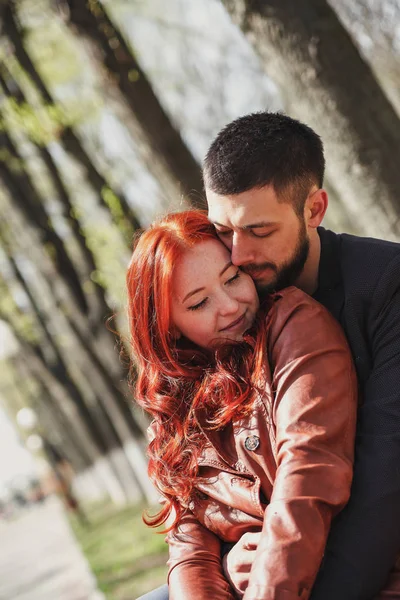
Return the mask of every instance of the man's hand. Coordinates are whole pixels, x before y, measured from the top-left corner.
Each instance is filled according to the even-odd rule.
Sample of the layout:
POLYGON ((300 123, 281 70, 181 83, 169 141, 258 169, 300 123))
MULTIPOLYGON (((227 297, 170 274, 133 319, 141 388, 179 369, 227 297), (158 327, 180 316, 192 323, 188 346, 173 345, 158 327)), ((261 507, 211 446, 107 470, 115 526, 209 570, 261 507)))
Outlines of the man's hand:
POLYGON ((260 538, 261 532, 252 533, 252 531, 244 534, 228 553, 223 556, 222 561, 222 565, 224 574, 236 595, 241 599, 248 585, 250 572, 260 538))

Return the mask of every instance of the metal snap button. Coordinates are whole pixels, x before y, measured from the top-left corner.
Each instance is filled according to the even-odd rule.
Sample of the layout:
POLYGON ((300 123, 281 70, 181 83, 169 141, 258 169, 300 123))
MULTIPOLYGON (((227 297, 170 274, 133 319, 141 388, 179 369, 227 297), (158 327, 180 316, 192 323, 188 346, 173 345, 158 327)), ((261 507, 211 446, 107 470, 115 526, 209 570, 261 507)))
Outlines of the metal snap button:
POLYGON ((257 436, 253 435, 247 437, 244 443, 245 447, 248 451, 254 451, 259 447, 260 443, 260 438, 257 436))

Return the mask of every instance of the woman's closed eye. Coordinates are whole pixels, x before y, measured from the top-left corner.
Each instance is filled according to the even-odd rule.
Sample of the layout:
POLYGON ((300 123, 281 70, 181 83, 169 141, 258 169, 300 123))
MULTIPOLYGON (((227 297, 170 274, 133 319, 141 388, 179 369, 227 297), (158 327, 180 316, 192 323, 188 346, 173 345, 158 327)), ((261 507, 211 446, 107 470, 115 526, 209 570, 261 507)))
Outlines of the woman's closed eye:
MULTIPOLYGON (((208 297, 207 297, 195 304, 187 307, 187 310, 193 311, 198 310, 202 308, 206 305, 208 301, 208 297)), ((224 285, 228 285, 228 286, 235 283, 239 278, 241 273, 240 269, 237 269, 237 270, 234 275, 227 280, 224 284, 224 285)))
POLYGON ((207 302, 208 298, 204 298, 203 300, 194 305, 190 306, 187 307, 188 310, 193 311, 197 310, 205 306, 207 302))
POLYGON ((239 268, 234 275, 225 282, 225 285, 229 285, 233 283, 239 279, 241 272, 239 268))

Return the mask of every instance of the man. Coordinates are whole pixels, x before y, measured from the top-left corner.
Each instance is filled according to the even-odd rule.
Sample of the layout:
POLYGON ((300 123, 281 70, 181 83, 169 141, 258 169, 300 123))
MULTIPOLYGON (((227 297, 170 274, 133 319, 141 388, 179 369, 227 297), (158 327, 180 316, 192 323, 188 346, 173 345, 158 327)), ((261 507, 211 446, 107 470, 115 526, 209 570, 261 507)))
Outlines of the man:
MULTIPOLYGON (((298 286, 324 304, 344 327, 354 358, 360 386, 360 404, 354 476, 351 498, 347 506, 333 523, 324 559, 311 596, 312 600, 371 600, 384 587, 400 547, 400 244, 336 234, 319 227, 327 208, 328 198, 323 188, 324 163, 323 146, 317 134, 308 127, 284 115, 264 112, 239 118, 220 132, 208 151, 204 165, 204 178, 210 218, 224 244, 232 251, 232 262, 252 276, 261 295, 288 285, 298 286)), ((247 534, 223 558, 225 574, 240 597, 246 586, 259 534, 247 534)))

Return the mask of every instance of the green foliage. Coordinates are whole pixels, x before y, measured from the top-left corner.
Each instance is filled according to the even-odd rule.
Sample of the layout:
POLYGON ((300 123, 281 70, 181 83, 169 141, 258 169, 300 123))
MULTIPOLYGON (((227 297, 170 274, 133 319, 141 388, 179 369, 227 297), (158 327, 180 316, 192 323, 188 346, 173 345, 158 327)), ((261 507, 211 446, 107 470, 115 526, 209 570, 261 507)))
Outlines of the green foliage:
POLYGON ((122 509, 117 509, 107 504, 99 504, 86 510, 90 523, 88 527, 82 526, 75 517, 71 519, 73 528, 85 554, 99 582, 99 586, 110 600, 122 600, 126 598, 133 598, 166 581, 166 573, 167 547, 164 540, 164 535, 160 535, 151 530, 144 525, 141 518, 143 506, 132 506, 122 509))
POLYGON ((26 134, 30 139, 36 143, 46 145, 55 138, 60 127, 66 124, 66 116, 61 107, 51 106, 42 107, 39 111, 26 103, 18 103, 13 97, 5 101, 3 109, 8 127, 14 131, 26 134))
POLYGON ((7 164, 11 171, 15 173, 19 173, 23 171, 23 164, 21 160, 11 154, 8 149, 2 148, 0 151, 0 162, 3 162, 7 164))
POLYGON ((4 116, 4 126, 17 133, 23 133, 33 142, 40 145, 46 145, 58 138, 65 127, 71 127, 82 120, 86 111, 90 109, 87 104, 83 108, 81 104, 77 102, 73 105, 69 103, 68 108, 64 108, 60 105, 43 105, 39 107, 35 107, 25 102, 21 103, 14 98, 9 98, 4 100, 2 108, 4 116))
POLYGON ((10 324, 13 330, 19 334, 22 338, 31 343, 39 343, 39 336, 36 324, 36 321, 32 314, 22 312, 18 307, 13 296, 12 295, 10 289, 3 280, 0 280, 0 317, 10 324))
POLYGON ((121 205, 119 199, 116 195, 108 186, 104 186, 101 191, 101 194, 103 199, 107 205, 113 217, 116 221, 120 221, 124 217, 121 205))
POLYGON ((101 15, 103 11, 99 4, 98 0, 88 0, 88 2, 87 3, 90 10, 95 16, 101 16, 101 15))
POLYGON ((34 59, 36 64, 40 65, 40 72, 44 79, 57 86, 67 84, 73 79, 80 75, 81 67, 81 57, 72 37, 68 35, 65 29, 58 20, 50 18, 42 19, 42 23, 39 22, 35 27, 31 28, 26 31, 25 41, 28 52, 34 59))
POLYGON ((88 247, 92 252, 95 258, 95 262, 98 267, 91 275, 91 279, 106 289, 112 306, 117 307, 121 307, 125 293, 125 276, 127 260, 127 256, 126 247, 117 228, 112 225, 108 222, 98 221, 99 222, 87 223, 83 226, 88 247))
POLYGON ((93 73, 87 66, 84 53, 80 48, 75 37, 71 33, 59 20, 54 20, 50 12, 46 19, 41 18, 38 25, 26 30, 24 42, 28 51, 39 71, 41 76, 51 90, 62 86, 67 93, 63 94, 63 120, 64 125, 76 125, 98 117, 105 102, 93 87, 93 73))
POLYGON ((133 238, 134 232, 130 224, 124 215, 120 200, 114 192, 108 186, 104 186, 101 192, 102 197, 109 209, 114 221, 118 227, 122 234, 125 239, 130 241, 133 238))

